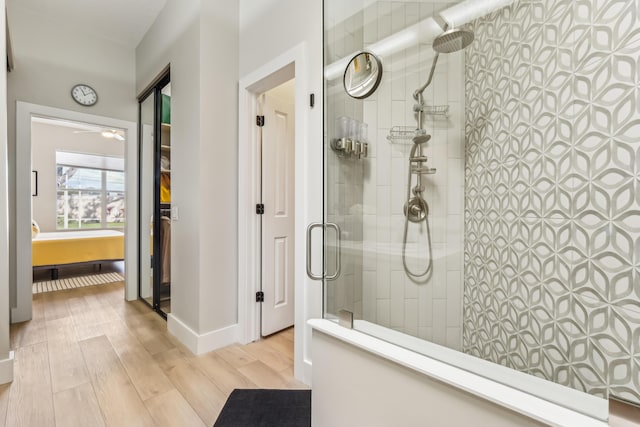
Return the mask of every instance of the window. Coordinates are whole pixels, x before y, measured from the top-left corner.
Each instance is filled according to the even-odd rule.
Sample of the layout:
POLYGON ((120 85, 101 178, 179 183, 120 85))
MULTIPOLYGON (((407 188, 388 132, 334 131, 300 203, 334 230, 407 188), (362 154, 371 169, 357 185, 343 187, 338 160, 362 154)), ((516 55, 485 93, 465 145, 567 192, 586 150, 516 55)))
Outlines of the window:
POLYGON ((125 205, 124 172, 120 171, 106 170, 57 164, 57 229, 62 230, 80 229, 121 228, 125 226, 125 205))

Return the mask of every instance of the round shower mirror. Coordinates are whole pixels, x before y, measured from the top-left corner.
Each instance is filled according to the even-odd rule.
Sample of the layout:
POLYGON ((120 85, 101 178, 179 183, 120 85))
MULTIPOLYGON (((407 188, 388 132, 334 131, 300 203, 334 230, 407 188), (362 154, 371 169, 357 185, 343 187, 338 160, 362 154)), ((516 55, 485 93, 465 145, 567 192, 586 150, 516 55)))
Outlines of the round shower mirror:
POLYGON ((379 85, 382 75, 382 64, 378 57, 369 52, 360 52, 352 58, 346 68, 343 81, 345 90, 349 96, 358 99, 363 99, 373 94, 379 85))

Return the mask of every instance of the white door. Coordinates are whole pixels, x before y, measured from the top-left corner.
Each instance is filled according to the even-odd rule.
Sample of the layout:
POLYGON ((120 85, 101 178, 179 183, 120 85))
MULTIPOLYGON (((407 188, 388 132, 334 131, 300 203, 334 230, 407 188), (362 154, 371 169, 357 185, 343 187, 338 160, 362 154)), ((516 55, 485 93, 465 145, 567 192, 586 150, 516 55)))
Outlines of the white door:
POLYGON ((264 125, 262 129, 262 202, 264 206, 264 213, 262 217, 262 290, 265 296, 262 305, 261 333, 263 337, 294 325, 294 160, 294 106, 265 94, 263 105, 264 125))

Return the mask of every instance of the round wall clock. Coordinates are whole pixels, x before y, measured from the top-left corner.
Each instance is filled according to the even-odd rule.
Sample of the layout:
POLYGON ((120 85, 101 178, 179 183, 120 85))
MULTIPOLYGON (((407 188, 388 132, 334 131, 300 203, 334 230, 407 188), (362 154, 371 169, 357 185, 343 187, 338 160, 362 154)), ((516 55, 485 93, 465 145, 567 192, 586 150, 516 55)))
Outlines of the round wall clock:
POLYGON ((71 95, 74 100, 79 104, 85 106, 91 106, 97 103, 98 99, 98 96, 95 90, 91 87, 85 84, 76 84, 71 90, 71 95))

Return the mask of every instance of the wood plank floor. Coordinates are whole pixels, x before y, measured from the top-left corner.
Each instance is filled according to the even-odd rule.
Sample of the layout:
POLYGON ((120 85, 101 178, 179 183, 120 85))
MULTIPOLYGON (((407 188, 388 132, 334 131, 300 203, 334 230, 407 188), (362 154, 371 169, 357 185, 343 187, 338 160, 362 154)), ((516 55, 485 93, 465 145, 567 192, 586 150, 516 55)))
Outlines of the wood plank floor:
POLYGON ((293 328, 246 346, 235 345, 200 356, 193 355, 167 332, 165 322, 140 301, 124 302, 123 282, 50 293, 34 295, 33 321, 11 326, 11 344, 15 354, 15 380, 11 384, 0 386, 0 427, 91 426, 212 426, 233 388, 307 388, 293 378, 293 328))

